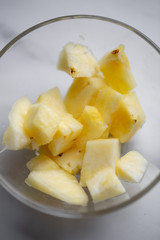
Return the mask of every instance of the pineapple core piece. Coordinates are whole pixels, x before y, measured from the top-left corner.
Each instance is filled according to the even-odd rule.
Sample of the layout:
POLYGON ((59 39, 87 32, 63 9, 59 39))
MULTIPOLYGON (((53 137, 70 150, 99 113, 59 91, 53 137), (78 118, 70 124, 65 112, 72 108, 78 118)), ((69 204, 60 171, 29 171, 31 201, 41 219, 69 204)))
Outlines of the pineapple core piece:
POLYGON ((122 194, 125 193, 125 190, 123 186, 116 175, 113 169, 109 167, 105 167, 107 168, 102 169, 97 172, 90 178, 86 181, 86 183, 92 198, 94 203, 96 203, 122 194))
POLYGON ((75 119, 73 118, 71 114, 66 114, 63 116, 63 120, 60 122, 59 127, 57 132, 50 143, 49 143, 48 147, 53 156, 56 156, 60 154, 69 149, 73 145, 76 140, 76 139, 80 134, 81 131, 83 127, 82 124, 75 119))
POLYGON ((110 87, 106 86, 102 87, 104 88, 99 89, 95 95, 94 96, 89 103, 89 105, 92 105, 96 107, 102 116, 105 122, 109 125, 110 125, 111 121, 111 117, 112 115, 117 109, 119 107, 122 96, 121 94, 110 87))
POLYGON ((99 171, 107 167, 112 167, 114 171, 115 169, 115 165, 117 160, 119 160, 120 156, 120 147, 119 140, 110 138, 111 139, 105 139, 91 140, 87 142, 86 146, 86 150, 84 155, 82 167, 81 171, 81 175, 80 182, 82 186, 86 186, 86 181, 91 178, 99 171))
POLYGON ((72 114, 75 118, 79 118, 86 104, 87 106, 88 104, 93 96, 94 96, 98 89, 102 88, 106 85, 102 77, 98 76, 94 76, 96 77, 88 78, 75 78, 66 95, 64 101, 64 103, 68 112, 72 114))
POLYGON ((54 135, 58 129, 59 124, 61 119, 60 118, 53 110, 46 105, 42 103, 36 103, 38 104, 33 104, 30 108, 27 114, 24 125, 27 132, 30 137, 34 139, 37 143, 41 145, 49 143, 52 139, 54 135))
POLYGON ((8 149, 13 150, 19 150, 25 147, 26 147, 30 144, 31 140, 29 136, 26 132, 24 128, 24 123, 27 113, 29 110, 31 106, 31 103, 27 97, 23 97, 15 102, 9 114, 9 126, 6 130, 3 137, 2 145, 8 149))
POLYGON ((96 139, 102 136, 102 135, 108 128, 107 124, 105 123, 104 122, 102 117, 96 108, 92 106, 88 106, 86 105, 79 119, 83 126, 83 128, 76 142, 78 149, 83 150, 85 149, 87 141, 91 140, 96 139))
POLYGON ((53 109, 58 115, 62 116, 66 113, 66 109, 64 104, 63 101, 61 94, 58 88, 59 87, 54 87, 56 88, 53 88, 45 92, 39 96, 36 103, 42 103, 53 109))
POLYGON ((140 182, 146 170, 148 163, 146 159, 139 153, 135 151, 130 151, 120 159, 120 160, 116 162, 116 173, 122 180, 130 182, 140 182))
POLYGON ((93 76, 99 72, 99 67, 97 62, 95 58, 92 54, 87 48, 86 46, 79 45, 77 44, 69 43, 64 46, 62 51, 60 54, 58 64, 58 69, 64 71, 70 75, 74 78, 81 77, 89 77, 93 76))
POLYGON ((135 80, 131 72, 131 70, 129 62, 124 50, 124 46, 122 45, 121 45, 116 49, 115 49, 103 57, 102 58, 99 63, 100 65, 100 69, 104 75, 106 84, 110 86, 114 89, 123 94, 127 93, 133 89, 134 87, 135 89, 136 84, 135 80))
POLYGON ((81 205, 86 205, 88 201, 88 197, 87 195, 78 182, 75 176, 72 175, 68 173, 62 169, 55 163, 50 159, 46 157, 42 156, 39 156, 31 160, 30 165, 28 162, 28 167, 33 168, 29 175, 25 181, 28 185, 42 192, 59 199, 66 202, 70 204, 81 205))
POLYGON ((141 106, 135 93, 136 92, 131 92, 128 94, 124 95, 122 99, 121 100, 119 108, 118 108, 112 116, 112 120, 110 130, 110 132, 114 138, 119 138, 120 142, 123 143, 129 141, 137 131, 138 130, 141 128, 145 120, 145 115, 141 106))

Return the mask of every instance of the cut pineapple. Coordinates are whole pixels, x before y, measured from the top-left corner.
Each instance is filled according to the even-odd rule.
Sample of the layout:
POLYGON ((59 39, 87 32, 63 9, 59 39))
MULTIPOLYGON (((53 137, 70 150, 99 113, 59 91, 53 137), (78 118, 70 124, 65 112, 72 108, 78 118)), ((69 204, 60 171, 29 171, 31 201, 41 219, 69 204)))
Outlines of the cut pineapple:
POLYGON ((76 139, 79 135, 83 127, 81 123, 80 123, 75 119, 73 118, 71 114, 65 114, 63 118, 63 121, 61 121, 57 132, 50 143, 49 143, 48 147, 53 156, 56 156, 62 153, 70 148, 74 143, 76 139))
POLYGON ((86 145, 87 141, 90 140, 96 139, 100 137, 108 127, 106 123, 105 124, 100 114, 96 108, 92 106, 88 106, 86 105, 79 119, 83 126, 83 128, 76 142, 78 149, 84 150, 86 145))
POLYGON ((146 170, 148 163, 146 159, 139 153, 135 151, 131 151, 124 155, 118 162, 117 160, 116 167, 116 172, 117 174, 122 180, 132 182, 140 182, 146 170))
POLYGON ((102 58, 99 63, 100 65, 100 69, 104 75, 106 84, 110 86, 114 89, 123 94, 128 92, 135 88, 136 84, 135 80, 131 72, 130 65, 127 57, 124 50, 124 46, 122 45, 121 44, 118 48, 107 54, 103 57, 102 58))
POLYGON ((112 115, 117 109, 119 107, 122 96, 120 93, 107 86, 102 87, 104 88, 98 89, 100 90, 96 92, 98 93, 93 97, 89 103, 91 105, 95 106, 98 110, 102 116, 105 122, 109 125, 110 125, 111 121, 111 117, 112 115))
POLYGON ((72 148, 56 157, 55 158, 56 163, 65 170, 74 175, 78 173, 82 166, 82 162, 84 154, 83 152, 79 150, 75 147, 72 148))
POLYGON ((23 97, 15 102, 9 114, 9 121, 10 125, 9 126, 5 132, 3 138, 2 145, 11 150, 18 150, 24 148, 30 144, 31 140, 30 138, 25 131, 24 127, 24 123, 27 113, 31 106, 31 103, 27 97, 23 97))
POLYGON ((37 98, 37 103, 42 103, 53 109, 58 115, 62 116, 66 113, 66 109, 62 99, 61 94, 58 88, 59 87, 54 87, 56 88, 53 88, 40 95, 38 99, 37 98))
POLYGON ((110 131, 113 137, 119 138, 120 142, 123 143, 129 141, 137 131, 138 130, 140 129, 143 124, 145 120, 145 115, 139 102, 135 93, 133 92, 130 93, 125 95, 124 95, 120 103, 120 106, 115 112, 112 116, 112 121, 110 131))
POLYGON ((30 171, 37 170, 48 170, 55 169, 59 168, 57 164, 50 158, 46 155, 42 154, 33 158, 28 162, 27 163, 26 165, 27 167, 30 171))
POLYGON ((87 48, 87 47, 81 45, 70 43, 69 43, 65 45, 60 55, 58 63, 58 69, 66 72, 74 78, 81 77, 89 77, 93 76, 99 72, 99 67, 97 62, 95 58, 87 48))
POLYGON ((109 167, 105 167, 107 168, 102 169, 94 174, 91 178, 89 178, 86 182, 88 188, 94 203, 95 203, 111 198, 122 194, 125 193, 125 190, 123 186, 116 175, 113 169, 109 167))
POLYGON ((36 103, 38 104, 33 104, 30 108, 27 114, 24 125, 27 132, 30 137, 34 139, 37 143, 41 145, 49 143, 52 139, 54 135, 58 129, 59 124, 61 119, 60 118, 53 110, 46 105, 41 103, 36 103))
POLYGON ((113 168, 114 171, 115 169, 115 165, 116 161, 120 158, 120 147, 119 140, 110 138, 111 139, 101 139, 88 141, 86 145, 86 149, 83 161, 81 172, 81 176, 80 181, 82 186, 86 186, 86 181, 91 178, 99 171, 109 166, 113 168))
POLYGON ((91 99, 95 94, 96 94, 97 90, 104 87, 105 85, 105 83, 102 77, 98 76, 94 76, 96 77, 88 78, 75 78, 67 93, 64 100, 65 105, 68 112, 69 112, 76 118, 80 117, 81 114, 86 104, 87 106, 91 99))
POLYGON ((61 169, 60 169, 57 164, 57 168, 52 169, 48 170, 32 170, 28 177, 25 181, 29 186, 31 186, 36 189, 49 195, 61 200, 70 204, 81 205, 86 205, 88 201, 88 196, 78 182, 75 176, 72 175, 61 169))

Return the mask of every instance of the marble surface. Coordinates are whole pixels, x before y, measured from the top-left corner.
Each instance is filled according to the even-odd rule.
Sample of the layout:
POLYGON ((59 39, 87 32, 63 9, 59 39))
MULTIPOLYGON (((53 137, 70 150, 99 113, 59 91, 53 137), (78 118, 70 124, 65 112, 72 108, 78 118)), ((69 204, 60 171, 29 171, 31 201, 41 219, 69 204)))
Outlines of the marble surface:
MULTIPOLYGON (((160 230, 159 226, 160 220, 160 205, 159 201, 160 193, 160 184, 158 184, 139 200, 130 205, 115 212, 92 219, 78 220, 63 219, 49 216, 38 212, 24 205, 16 200, 0 186, 0 240, 32 240, 55 239, 53 240, 63 239, 106 240, 122 239, 127 240, 143 239, 148 240, 152 239, 155 240, 160 240, 160 230)), ((65 1, 63 0, 48 0, 44 1, 40 0, 30 0, 26 1, 22 0, 0 0, 0 50, 15 36, 29 27, 33 25, 48 19, 64 15, 77 14, 93 14, 105 16, 117 19, 127 23, 138 29, 154 41, 160 47, 160 33, 159 29, 160 19, 160 0, 144 0, 140 1, 122 0, 80 0, 82 1, 72 0, 65 1)))

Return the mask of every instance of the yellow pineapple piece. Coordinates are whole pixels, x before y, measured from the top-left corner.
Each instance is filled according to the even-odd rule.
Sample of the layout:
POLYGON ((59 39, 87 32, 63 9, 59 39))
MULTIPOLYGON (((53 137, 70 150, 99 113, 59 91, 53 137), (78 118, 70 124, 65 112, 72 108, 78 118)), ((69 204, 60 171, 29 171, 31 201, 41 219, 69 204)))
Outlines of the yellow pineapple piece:
POLYGON ((58 115, 62 116, 66 113, 66 109, 64 104, 63 101, 61 94, 58 88, 59 87, 54 87, 56 88, 53 88, 45 92, 39 96, 36 103, 42 103, 53 109, 58 115))
POLYGON ((58 165, 51 160, 47 159, 40 159, 40 160, 39 164, 36 164, 35 170, 33 169, 25 181, 28 185, 38 190, 51 196, 61 200, 70 204, 81 205, 87 205, 88 200, 88 196, 78 182, 75 176, 72 175, 62 169, 59 168, 58 165))
POLYGON ((2 145, 8 149, 13 150, 19 150, 26 147, 30 144, 31 140, 29 136, 26 132, 24 128, 24 123, 27 113, 29 110, 31 106, 31 103, 27 97, 23 97, 15 102, 9 114, 9 126, 6 130, 3 137, 2 145))
POLYGON ((58 65, 58 69, 64 71, 70 75, 74 78, 81 77, 90 77, 98 73, 99 71, 99 67, 97 62, 95 58, 92 54, 87 48, 88 47, 77 44, 69 43, 64 46, 59 58, 58 65))
POLYGON ((86 105, 79 119, 79 120, 83 126, 83 128, 76 142, 78 149, 84 150, 86 146, 87 141, 90 140, 96 139, 100 137, 108 127, 106 123, 105 124, 102 117, 96 108, 92 106, 88 106, 86 105))
POLYGON ((118 161, 116 163, 116 173, 122 180, 130 182, 140 182, 146 170, 148 163, 146 159, 139 153, 135 151, 131 151, 126 154, 118 161))
POLYGON ((71 114, 66 114, 63 116, 63 120, 60 122, 59 127, 57 132, 50 143, 49 143, 48 147, 53 156, 56 156, 71 148, 74 143, 76 139, 80 134, 80 131, 81 133, 83 127, 82 124, 75 119, 73 118, 71 114))
POLYGON ((112 116, 112 121, 110 131, 113 137, 118 138, 119 138, 120 142, 123 143, 129 141, 137 131, 138 130, 141 128, 145 120, 145 115, 141 106, 135 93, 136 92, 131 92, 131 93, 124 95, 120 103, 120 105, 119 107, 112 116))
POLYGON ((91 178, 87 179, 86 183, 92 198, 94 203, 96 203, 122 194, 125 193, 125 190, 123 186, 116 175, 113 169, 109 167, 107 167, 105 168, 100 170, 95 173, 91 178))
POLYGON ((115 49, 109 53, 102 57, 102 58, 99 63, 100 65, 100 69, 104 75, 106 84, 110 86, 117 91, 123 94, 128 92, 135 88, 136 84, 135 80, 131 72, 131 70, 129 62, 124 50, 124 46, 122 45, 121 45, 116 49, 115 49))
POLYGON ((116 161, 120 158, 120 146, 119 141, 120 140, 111 138, 109 139, 105 139, 91 140, 87 142, 86 146, 86 150, 84 155, 81 173, 80 181, 82 186, 86 186, 86 181, 91 178, 99 171, 107 167, 112 167, 114 171, 115 169, 115 165, 116 161))
POLYGON ((89 103, 89 105, 95 106, 98 110, 102 116, 105 122, 110 126, 111 121, 111 117, 112 115, 117 109, 119 107, 122 96, 120 93, 111 88, 107 86, 104 86, 104 87, 98 90, 96 95, 93 97, 89 103))
POLYGON ((74 175, 78 173, 82 166, 82 162, 84 154, 83 152, 79 150, 75 147, 72 147, 72 148, 68 150, 62 154, 58 155, 60 156, 55 157, 55 162, 61 167, 68 172, 74 175))
POLYGON ((33 104, 30 108, 27 114, 24 125, 27 132, 30 137, 34 139, 37 143, 41 145, 49 143, 52 139, 58 129, 59 124, 61 119, 60 118, 53 110, 46 105, 42 103, 36 103, 38 104, 33 104))
POLYGON ((88 104, 93 96, 94 96, 98 89, 103 88, 105 85, 105 83, 102 77, 98 76, 94 76, 96 77, 86 78, 75 78, 66 95, 64 101, 67 111, 72 114, 75 118, 79 118, 86 104, 87 106, 88 104))
POLYGON ((44 154, 40 154, 40 155, 33 158, 28 162, 27 163, 26 165, 27 167, 30 171, 37 170, 46 170, 57 169, 59 168, 55 162, 50 158, 46 155, 44 154))

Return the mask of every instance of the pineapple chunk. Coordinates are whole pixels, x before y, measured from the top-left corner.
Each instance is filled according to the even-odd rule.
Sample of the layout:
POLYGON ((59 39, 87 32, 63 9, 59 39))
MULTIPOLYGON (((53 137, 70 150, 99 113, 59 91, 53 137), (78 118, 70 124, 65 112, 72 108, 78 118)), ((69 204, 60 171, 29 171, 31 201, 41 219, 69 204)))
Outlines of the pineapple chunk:
POLYGON ((103 57, 102 58, 99 63, 100 65, 100 69, 104 75, 106 84, 110 86, 114 89, 123 94, 128 92, 135 88, 136 84, 135 80, 131 72, 130 65, 127 57, 124 50, 124 46, 122 45, 121 44, 118 48, 107 54, 103 57))
POLYGON ((71 114, 65 114, 63 118, 63 121, 61 121, 57 132, 50 143, 49 143, 48 147, 53 156, 56 156, 71 148, 74 143, 76 139, 79 135, 83 127, 81 123, 80 123, 75 119, 73 118, 71 114))
POLYGON ((75 147, 72 148, 62 154, 58 155, 60 156, 55 157, 55 162, 61 167, 68 172, 74 175, 78 173, 82 166, 82 162, 84 154, 83 152, 79 150, 75 147))
POLYGON ((88 188, 94 203, 96 203, 122 194, 125 193, 125 190, 123 186, 116 175, 113 169, 109 167, 102 169, 96 173, 89 179, 86 182, 88 188))
POLYGON ((118 92, 107 86, 106 86, 102 88, 101 87, 97 93, 91 100, 89 104, 95 106, 98 110, 102 116, 105 122, 109 125, 110 125, 111 121, 111 117, 114 112, 116 111, 120 104, 120 101, 122 97, 122 95, 118 92))
POLYGON ((28 162, 27 163, 26 165, 27 167, 30 171, 37 170, 46 170, 57 169, 59 168, 55 162, 50 158, 46 155, 42 154, 33 158, 28 162))
POLYGON ((95 58, 87 48, 87 47, 81 45, 70 43, 69 43, 65 45, 60 55, 58 63, 58 69, 64 71, 70 75, 74 78, 81 77, 90 77, 98 73, 99 71, 99 67, 97 62, 95 58))
POLYGON ((72 114, 75 118, 79 118, 86 104, 87 105, 90 101, 93 96, 94 96, 98 89, 103 88, 105 85, 105 83, 102 77, 98 76, 94 76, 96 77, 88 78, 75 78, 67 93, 64 100, 64 103, 68 112, 72 114))
POLYGON ((143 124, 145 120, 145 115, 141 106, 135 93, 136 92, 131 92, 131 93, 124 95, 120 103, 120 105, 119 107, 112 116, 112 121, 110 131, 113 137, 118 138, 119 138, 120 142, 123 143, 129 141, 137 131, 138 130, 140 129, 143 124))
POLYGON ((53 88, 40 95, 39 98, 38 98, 36 103, 42 103, 53 109, 58 115, 62 116, 66 113, 66 109, 62 98, 59 90, 58 87, 54 87, 56 88, 53 88))
POLYGON ((122 180, 130 182, 140 182, 144 174, 148 164, 147 160, 139 153, 135 151, 130 151, 121 158, 116 164, 116 173, 122 180))
POLYGON ((38 104, 33 104, 30 108, 27 114, 24 125, 27 132, 30 137, 34 139, 37 143, 41 145, 49 143, 52 139, 54 135, 58 129, 59 124, 61 119, 60 118, 53 110, 46 105, 42 103, 36 103, 38 104))
POLYGON ((83 126, 83 128, 76 142, 78 149, 84 150, 86 146, 87 141, 90 140, 96 139, 100 137, 108 127, 106 123, 105 124, 100 114, 96 108, 92 106, 88 106, 86 105, 79 119, 83 126))
POLYGON ((8 149, 13 150, 19 150, 23 148, 24 148, 30 144, 31 140, 30 138, 25 131, 24 127, 24 123, 27 113, 29 110, 31 106, 31 103, 27 97, 23 97, 15 102, 9 114, 9 126, 6 130, 3 137, 2 145, 8 149))
POLYGON ((78 182, 75 176, 71 175, 62 169, 60 169, 57 164, 57 168, 55 168, 48 170, 35 170, 31 171, 28 177, 25 181, 28 185, 42 192, 61 200, 70 204, 81 205, 87 205, 88 200, 88 196, 78 182))
POLYGON ((115 169, 115 165, 116 161, 120 158, 120 147, 119 140, 110 138, 111 139, 105 139, 91 140, 87 142, 86 147, 85 155, 84 155, 82 167, 81 172, 81 176, 80 181, 82 186, 86 186, 86 181, 91 178, 99 171, 109 166, 113 168, 114 171, 115 169))

